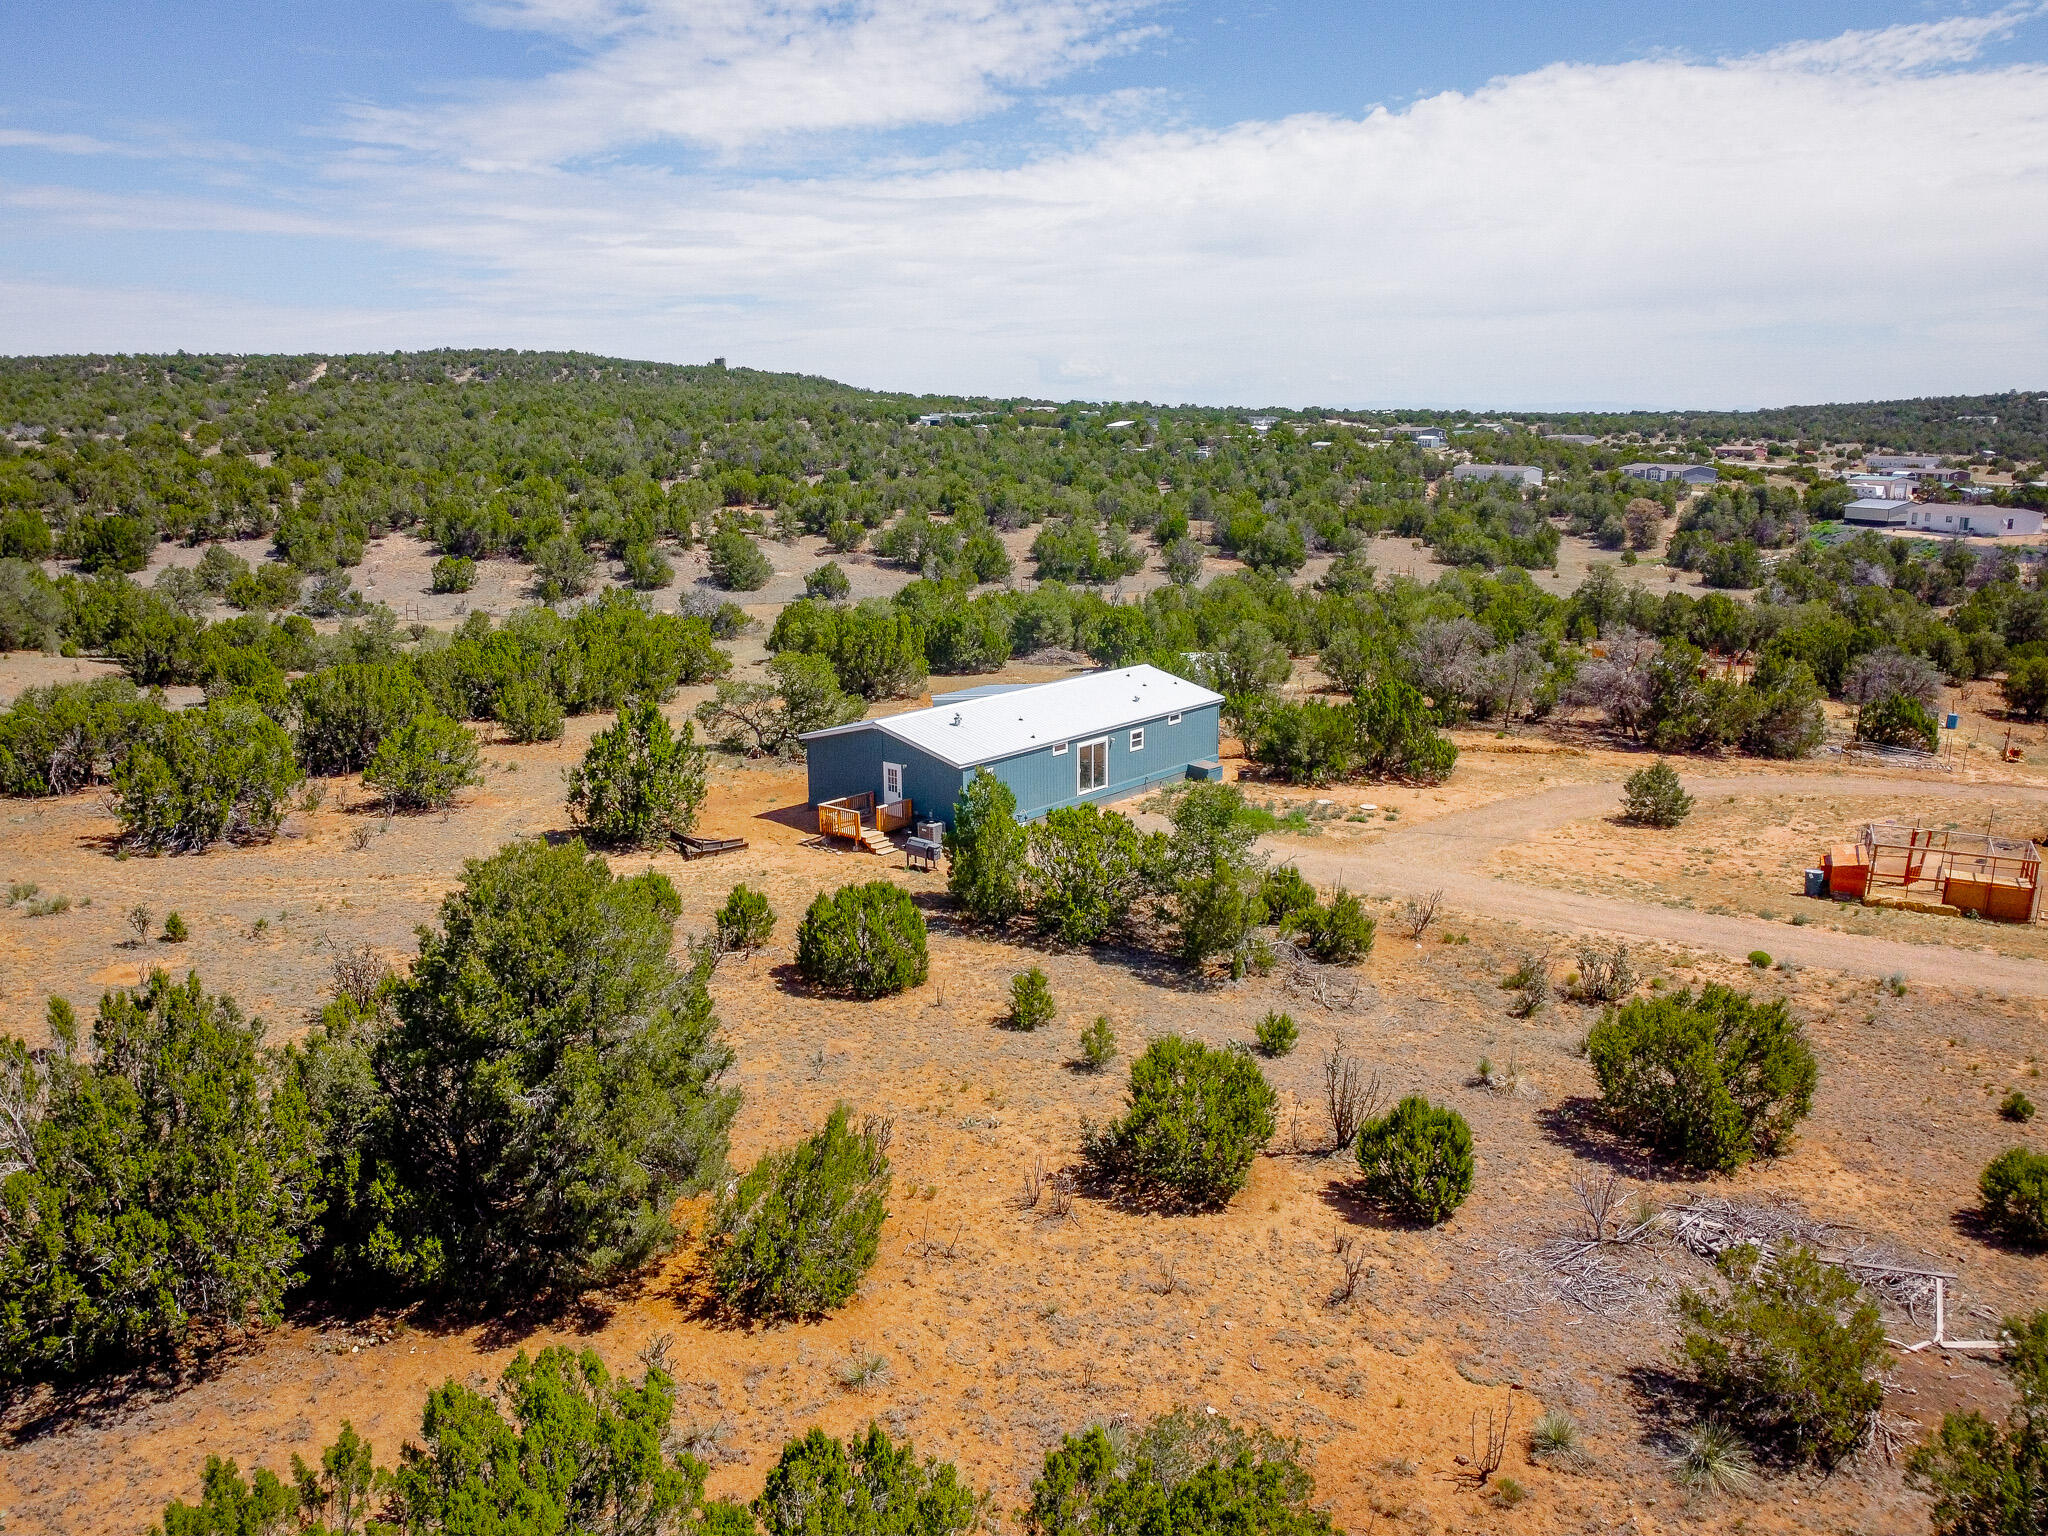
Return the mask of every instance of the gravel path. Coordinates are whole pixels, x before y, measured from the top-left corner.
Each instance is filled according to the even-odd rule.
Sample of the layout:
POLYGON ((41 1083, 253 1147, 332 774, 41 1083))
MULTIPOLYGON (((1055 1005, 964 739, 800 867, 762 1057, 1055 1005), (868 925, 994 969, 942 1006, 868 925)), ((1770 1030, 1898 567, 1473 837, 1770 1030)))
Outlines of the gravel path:
MULTIPOLYGON (((1742 957, 1757 949, 1802 964, 1880 978, 1899 972, 1916 981, 2016 996, 2048 997, 2048 967, 2033 961, 1882 939, 1747 917, 1725 916, 1518 884, 1486 872, 1484 863, 1497 850, 1567 823, 1619 810, 1620 785, 1608 783, 1560 787, 1447 815, 1389 833, 1369 849, 1347 854, 1268 842, 1263 847, 1278 860, 1292 862, 1312 881, 1390 897, 1414 897, 1441 888, 1449 906, 1563 932, 1597 932, 1683 944, 1742 957)), ((2006 800, 2016 804, 2048 804, 2048 790, 2018 786, 1929 782, 1913 778, 1755 775, 1686 781, 1696 795, 1812 794, 1821 784, 1832 794, 1916 795, 1935 800, 2006 800)))

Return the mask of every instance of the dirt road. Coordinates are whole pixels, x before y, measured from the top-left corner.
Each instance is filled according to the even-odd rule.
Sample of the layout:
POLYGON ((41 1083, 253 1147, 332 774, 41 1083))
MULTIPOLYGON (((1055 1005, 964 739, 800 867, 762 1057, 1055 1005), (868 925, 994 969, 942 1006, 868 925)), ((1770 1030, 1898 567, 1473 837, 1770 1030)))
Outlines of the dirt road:
MULTIPOLYGON (((2034 961, 1900 942, 1746 917, 1726 916, 1518 884, 1487 872, 1484 864, 1495 851, 1564 824, 1616 811, 1621 800, 1619 783, 1568 785, 1451 814, 1390 833, 1366 850, 1342 853, 1270 841, 1263 846, 1276 860, 1292 862, 1314 882, 1390 897, 1414 897, 1441 888, 1449 906, 1563 932, 1596 932, 1689 945, 1739 956, 1758 950, 1802 964, 1879 978, 1898 973, 1915 980, 2018 996, 2048 997, 2048 967, 2034 961)), ((1844 777, 1825 780, 1828 793, 1920 796, 1933 800, 2008 800, 2015 804, 2048 804, 2048 789, 1928 781, 1904 777, 1844 777)), ((1751 775, 1686 781, 1695 796, 1811 794, 1817 786, 1812 776, 1751 775)))

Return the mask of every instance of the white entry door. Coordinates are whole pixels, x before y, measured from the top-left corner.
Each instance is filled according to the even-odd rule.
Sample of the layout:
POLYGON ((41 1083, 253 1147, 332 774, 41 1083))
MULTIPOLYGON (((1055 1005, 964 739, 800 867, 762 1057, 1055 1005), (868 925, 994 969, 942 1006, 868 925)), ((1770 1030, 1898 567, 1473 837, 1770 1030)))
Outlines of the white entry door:
POLYGON ((903 765, 884 762, 883 767, 883 803, 894 804, 903 798, 903 765))

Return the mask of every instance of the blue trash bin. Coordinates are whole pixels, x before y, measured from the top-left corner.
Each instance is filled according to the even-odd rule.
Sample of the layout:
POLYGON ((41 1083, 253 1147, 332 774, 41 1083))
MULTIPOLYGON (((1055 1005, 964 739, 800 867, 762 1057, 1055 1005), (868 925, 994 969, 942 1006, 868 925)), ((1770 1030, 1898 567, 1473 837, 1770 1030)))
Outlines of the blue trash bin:
POLYGON ((1820 898, 1828 895, 1826 873, 1821 869, 1807 869, 1804 873, 1805 895, 1810 898, 1820 898))

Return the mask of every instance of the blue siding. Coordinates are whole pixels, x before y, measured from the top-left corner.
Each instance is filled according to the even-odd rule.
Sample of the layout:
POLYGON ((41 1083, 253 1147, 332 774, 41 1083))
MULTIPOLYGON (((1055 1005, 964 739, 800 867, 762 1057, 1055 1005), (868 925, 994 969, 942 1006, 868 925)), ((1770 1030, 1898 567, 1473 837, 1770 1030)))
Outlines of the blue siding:
POLYGON ((1084 800, 1101 802, 1115 799, 1160 782, 1185 778, 1189 763, 1217 758, 1220 748, 1220 706, 1212 704, 1186 710, 1179 724, 1168 726, 1166 715, 1142 722, 1145 746, 1137 753, 1129 749, 1130 727, 1123 727, 1109 734, 1108 785, 1085 795, 1078 793, 1078 742, 1094 737, 1076 737, 1064 754, 1055 755, 1051 746, 990 763, 989 770, 1009 785, 1017 798, 1019 819, 1034 820, 1052 809, 1084 800))
MULTIPOLYGON (((1190 763, 1215 759, 1220 750, 1220 706, 1214 704, 1186 709, 1178 725, 1168 725, 1164 715, 1108 733, 1108 784, 1085 795, 1078 794, 1078 743, 1094 737, 1076 737, 1064 754, 1055 755, 1051 745, 986 764, 990 771, 1009 785, 1017 799, 1019 820, 1034 820, 1058 806, 1115 799, 1160 782, 1185 778, 1190 763), (1133 753, 1129 745, 1130 731, 1143 728, 1144 748, 1133 753)), ((918 818, 950 822, 954 804, 974 769, 958 769, 872 728, 807 743, 810 803, 866 792, 881 796, 883 762, 901 762, 904 767, 904 788, 918 818)))
POLYGON ((810 742, 806 748, 810 804, 866 792, 882 798, 884 762, 901 763, 904 769, 904 792, 919 819, 949 819, 966 776, 955 768, 877 730, 863 730, 810 742))

